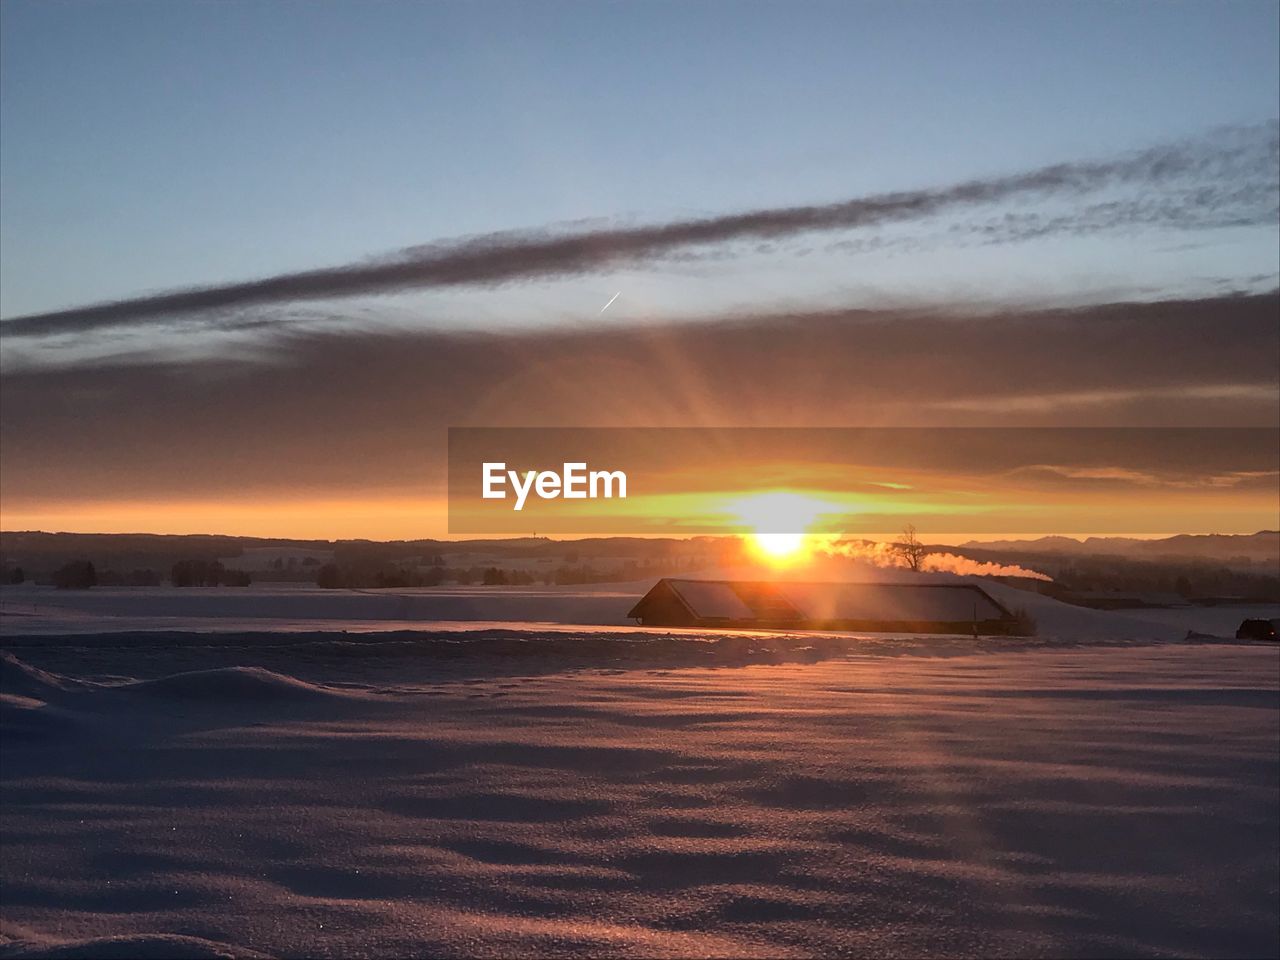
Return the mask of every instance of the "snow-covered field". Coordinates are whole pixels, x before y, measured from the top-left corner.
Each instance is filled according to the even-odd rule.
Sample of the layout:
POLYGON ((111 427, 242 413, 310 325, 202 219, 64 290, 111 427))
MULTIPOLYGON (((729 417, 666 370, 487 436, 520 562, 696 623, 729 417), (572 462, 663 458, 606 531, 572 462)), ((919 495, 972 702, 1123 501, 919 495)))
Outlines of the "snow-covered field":
MULTIPOLYGON (((506 622, 614 627, 631 625, 625 614, 654 583, 654 579, 629 583, 571 586, 495 587, 445 587, 387 590, 329 590, 301 584, 256 584, 246 588, 100 587, 85 591, 67 591, 32 585, 0 587, 0 634, 74 634, 152 630, 193 630, 205 632, 439 630, 472 629, 476 623, 506 622)), ((1025 608, 1038 622, 1040 635, 1060 639, 1183 639, 1188 630, 1230 638, 1244 617, 1280 617, 1280 605, 1191 608, 1105 612, 1076 607, 982 578, 962 578, 947 574, 910 574, 905 571, 846 565, 837 576, 819 572, 812 579, 892 580, 976 583, 1010 608, 1025 608)), ((696 574, 708 578, 758 579, 759 572, 730 569, 696 574)))
POLYGON ((365 617, 358 594, 309 618, 282 610, 278 588, 253 593, 203 591, 203 597, 257 596, 239 609, 147 605, 109 591, 24 597, 4 591, 0 766, 0 956, 834 956, 1275 956, 1280 950, 1280 648, 1264 645, 1179 643, 1188 626, 1070 608, 1032 597, 1043 638, 869 637, 642 631, 615 625, 573 626, 571 612, 627 601, 627 591, 541 591, 539 602, 561 616, 556 627, 518 621, 522 591, 475 609, 487 620, 439 625, 365 617))

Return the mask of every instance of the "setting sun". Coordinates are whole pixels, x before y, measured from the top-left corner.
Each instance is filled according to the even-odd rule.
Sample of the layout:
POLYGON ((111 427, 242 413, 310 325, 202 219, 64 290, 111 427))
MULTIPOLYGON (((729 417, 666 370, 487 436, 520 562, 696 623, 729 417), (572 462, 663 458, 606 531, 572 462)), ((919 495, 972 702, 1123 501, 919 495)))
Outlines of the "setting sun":
POLYGON ((761 553, 770 558, 778 560, 791 559, 805 547, 805 535, 801 533, 756 533, 751 535, 752 546, 761 553))
POLYGON ((739 500, 730 505, 730 510, 751 530, 748 542, 755 552, 768 563, 793 562, 805 555, 810 532, 821 515, 833 512, 835 505, 809 495, 788 491, 773 491, 739 500))

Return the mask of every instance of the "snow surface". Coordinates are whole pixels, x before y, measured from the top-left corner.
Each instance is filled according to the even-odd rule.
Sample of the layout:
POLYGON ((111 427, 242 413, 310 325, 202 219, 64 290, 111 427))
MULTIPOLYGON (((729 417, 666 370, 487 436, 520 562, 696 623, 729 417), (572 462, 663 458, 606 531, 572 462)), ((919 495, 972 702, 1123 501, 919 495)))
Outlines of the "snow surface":
POLYGON ((388 641, 367 634, 352 638, 132 635, 18 638, 0 659, 4 736, 0 743, 0 956, 130 957, 301 956, 1276 956, 1280 861, 1280 648, 1258 645, 1001 646, 1014 641, 939 638, 863 640, 856 654, 834 646, 815 662, 754 663, 759 653, 804 652, 798 638, 509 631, 493 638, 388 641), (404 655, 437 644, 472 656, 404 655), (712 666, 687 667, 690 649, 712 666))
POLYGON ((75 592, 23 587, 0 590, 0 957, 443 956, 1276 956, 1280 951, 1280 646, 1186 642, 1187 630, 1229 636, 1243 616, 1277 616, 1276 608, 1113 613, 1079 608, 980 580, 1005 605, 1024 607, 1040 625, 1038 638, 641 629, 624 619, 649 582, 624 585, 360 592, 271 585, 241 589, 124 588, 75 592))

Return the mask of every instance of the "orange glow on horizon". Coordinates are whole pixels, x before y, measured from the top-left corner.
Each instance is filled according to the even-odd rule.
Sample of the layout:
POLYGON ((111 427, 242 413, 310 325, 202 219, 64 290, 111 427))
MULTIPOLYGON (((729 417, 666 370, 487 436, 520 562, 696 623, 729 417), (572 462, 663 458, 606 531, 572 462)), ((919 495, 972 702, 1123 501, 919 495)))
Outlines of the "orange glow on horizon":
POLYGON ((48 532, 199 534, 305 540, 371 539, 376 540, 424 539, 449 539, 445 500, 390 497, 385 499, 305 498, 251 502, 182 501, 158 503, 84 502, 26 506, 15 509, 6 504, 0 512, 0 530, 40 530, 48 532))
MULTIPOLYGON (((712 509, 723 533, 741 532, 761 559, 777 565, 793 564, 812 552, 817 538, 832 535, 871 540, 895 540, 905 522, 915 523, 928 543, 942 545, 997 539, 1028 539, 1042 536, 1162 538, 1175 534, 1250 534, 1280 525, 1274 506, 1256 495, 1232 498, 1223 493, 1195 498, 1185 494, 1148 495, 1140 504, 1132 494, 1086 503, 1066 497, 1016 497, 999 507, 974 500, 972 511, 926 494, 913 495, 913 502, 889 514, 877 497, 860 492, 851 497, 823 491, 775 490, 757 493, 721 494, 695 502, 636 498, 637 517, 678 515, 688 506, 692 517, 712 509)), ((155 502, 4 497, 0 504, 0 530, 15 531, 114 533, 197 534, 308 540, 370 539, 381 540, 506 538, 532 535, 515 530, 450 534, 447 499, 393 491, 367 496, 316 492, 292 496, 244 496, 236 500, 196 499, 155 502)), ((564 540, 613 535, 680 539, 700 534, 697 530, 627 528, 624 522, 614 529, 557 531, 553 523, 535 533, 564 540)))

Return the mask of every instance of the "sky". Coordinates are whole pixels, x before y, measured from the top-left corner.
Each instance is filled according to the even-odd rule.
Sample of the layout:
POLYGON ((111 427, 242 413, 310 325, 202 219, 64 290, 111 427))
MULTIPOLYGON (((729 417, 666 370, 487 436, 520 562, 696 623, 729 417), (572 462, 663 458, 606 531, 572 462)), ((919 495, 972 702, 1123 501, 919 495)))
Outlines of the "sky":
MULTIPOLYGON (((7 0, 2 11, 3 315, 19 315, 166 288, 221 282, 353 260, 431 240, 589 218, 674 219, 696 214, 811 203, 1003 173, 1196 135, 1218 125, 1261 123, 1280 115, 1275 3, 640 3, 36 3, 7 0)), ((1230 236, 1192 258, 1206 275, 1265 272, 1271 250, 1256 238, 1230 236)), ((1036 274, 1062 283, 1103 258, 1073 246, 1036 274)), ((1168 277, 1188 258, 1133 250, 1130 270, 1168 277)))
POLYGON ((316 510, 279 511, 305 486, 309 502, 348 505, 334 531, 365 515, 371 535, 441 533, 438 508, 403 508, 437 487, 445 426, 461 423, 774 425, 934 423, 1072 425, 1272 425, 1280 381, 1270 317, 1280 276, 1277 230, 1280 6, 1276 2, 1156 3, 29 3, 0 4, 0 356, 3 525, 107 529, 151 521, 169 529, 324 536, 316 510), (946 348, 948 359, 911 402, 884 372, 922 363, 923 343, 946 348), (746 391, 690 350, 733 354, 740 367, 765 366, 746 391), (786 344, 787 378, 766 364, 786 344))

